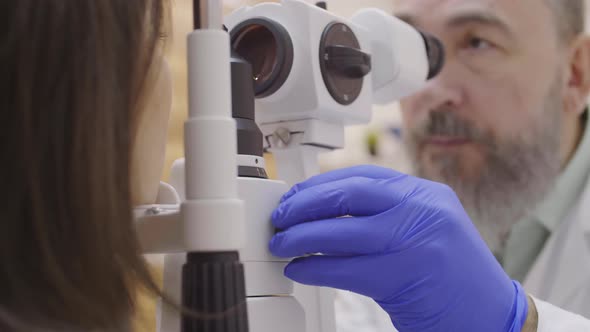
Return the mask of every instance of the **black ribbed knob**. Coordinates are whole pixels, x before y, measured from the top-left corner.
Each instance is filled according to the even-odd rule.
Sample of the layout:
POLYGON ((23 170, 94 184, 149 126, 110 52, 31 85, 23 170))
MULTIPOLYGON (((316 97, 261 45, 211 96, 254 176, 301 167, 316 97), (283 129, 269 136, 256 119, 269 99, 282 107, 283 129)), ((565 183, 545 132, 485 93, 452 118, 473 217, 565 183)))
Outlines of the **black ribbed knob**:
POLYGON ((191 317, 184 315, 182 323, 182 332, 248 332, 248 327, 244 270, 243 266, 239 260, 238 252, 220 252, 218 253, 187 253, 187 263, 183 266, 182 277, 182 286, 183 306, 196 313, 199 317, 191 317))
POLYGON ((371 58, 369 54, 364 53, 354 31, 348 25, 338 22, 332 22, 327 26, 322 35, 320 43, 320 67, 325 85, 328 91, 335 101, 342 105, 350 105, 355 102, 362 92, 365 77, 371 70, 371 58))
POLYGON ((336 45, 326 46, 325 53, 327 56, 326 64, 329 70, 351 79, 358 79, 362 78, 371 72, 371 56, 358 49, 351 47, 336 45))

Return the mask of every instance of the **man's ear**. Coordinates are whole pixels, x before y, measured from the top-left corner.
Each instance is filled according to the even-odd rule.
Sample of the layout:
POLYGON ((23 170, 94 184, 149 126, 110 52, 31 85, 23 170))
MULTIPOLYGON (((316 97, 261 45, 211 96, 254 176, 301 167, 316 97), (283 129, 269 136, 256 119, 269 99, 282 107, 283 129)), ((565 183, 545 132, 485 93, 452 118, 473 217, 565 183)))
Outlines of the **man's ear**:
POLYGON ((585 35, 581 35, 574 40, 570 45, 570 53, 568 67, 568 73, 566 90, 564 91, 565 111, 571 113, 578 115, 584 112, 588 101, 587 100, 590 93, 590 36, 585 35))

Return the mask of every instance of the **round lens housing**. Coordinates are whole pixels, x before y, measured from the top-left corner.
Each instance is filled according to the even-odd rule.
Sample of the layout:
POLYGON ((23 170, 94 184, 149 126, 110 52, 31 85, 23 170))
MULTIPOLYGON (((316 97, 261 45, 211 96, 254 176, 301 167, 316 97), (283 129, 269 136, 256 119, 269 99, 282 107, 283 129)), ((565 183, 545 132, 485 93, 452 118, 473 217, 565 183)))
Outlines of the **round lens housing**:
POLYGON ((231 34, 232 47, 234 51, 252 65, 253 78, 255 93, 258 98, 266 97, 271 95, 281 88, 287 79, 291 71, 293 63, 293 47, 291 39, 285 28, 281 25, 271 20, 264 18, 255 18, 244 21, 232 30, 231 34))
POLYGON ((420 31, 425 42, 426 50, 429 63, 429 68, 428 79, 431 79, 438 75, 442 71, 445 61, 445 51, 443 43, 437 38, 427 33, 420 31))

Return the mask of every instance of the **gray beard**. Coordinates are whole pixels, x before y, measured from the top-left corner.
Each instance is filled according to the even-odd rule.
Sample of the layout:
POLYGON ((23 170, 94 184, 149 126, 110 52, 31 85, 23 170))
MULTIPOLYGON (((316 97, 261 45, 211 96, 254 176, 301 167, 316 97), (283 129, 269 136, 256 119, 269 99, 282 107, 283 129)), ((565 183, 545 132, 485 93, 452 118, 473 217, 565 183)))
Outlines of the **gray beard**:
POLYGON ((559 173, 559 167, 557 155, 551 154, 541 146, 522 147, 512 146, 489 155, 477 181, 465 181, 461 176, 459 159, 455 156, 444 156, 437 160, 439 175, 427 174, 419 163, 415 164, 418 176, 427 178, 447 184, 454 189, 483 238, 494 253, 500 253, 514 224, 532 211, 551 189, 559 173))
POLYGON ((560 172, 559 148, 560 144, 559 128, 562 120, 556 104, 559 98, 552 93, 546 104, 546 111, 533 123, 527 133, 509 141, 501 142, 474 129, 470 129, 467 123, 449 112, 432 116, 430 125, 422 127, 423 132, 407 137, 407 148, 417 176, 444 183, 454 189, 483 238, 494 253, 500 253, 513 226, 536 207, 552 188, 560 172), (452 133, 460 132, 473 138, 482 145, 486 154, 484 164, 478 172, 476 180, 464 178, 464 171, 460 155, 450 154, 433 156, 430 160, 435 170, 429 173, 420 160, 419 137, 425 133, 443 133, 447 130, 452 133), (438 116, 439 125, 432 124, 433 118, 438 116))

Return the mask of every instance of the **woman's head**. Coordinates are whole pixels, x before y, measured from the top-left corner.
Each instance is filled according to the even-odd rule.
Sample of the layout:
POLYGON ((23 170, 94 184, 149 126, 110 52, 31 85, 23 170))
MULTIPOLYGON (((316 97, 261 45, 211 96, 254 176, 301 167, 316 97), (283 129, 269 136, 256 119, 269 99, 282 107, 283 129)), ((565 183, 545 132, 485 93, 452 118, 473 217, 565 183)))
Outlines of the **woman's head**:
POLYGON ((133 285, 137 280, 150 284, 149 275, 141 258, 131 219, 132 191, 130 183, 131 153, 147 90, 158 74, 154 64, 162 61, 156 57, 163 22, 163 0, 44 0, 0 1, 0 19, 4 25, 0 32, 0 108, 2 112, 0 148, 0 253, 0 326, 25 324, 25 329, 42 326, 48 328, 109 329, 124 322, 132 310, 133 285))

